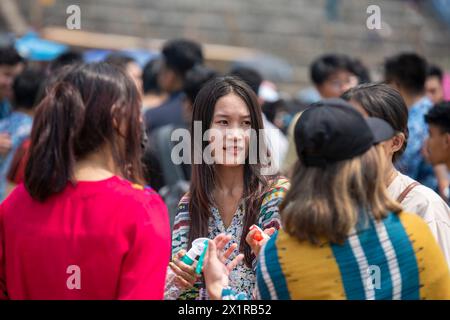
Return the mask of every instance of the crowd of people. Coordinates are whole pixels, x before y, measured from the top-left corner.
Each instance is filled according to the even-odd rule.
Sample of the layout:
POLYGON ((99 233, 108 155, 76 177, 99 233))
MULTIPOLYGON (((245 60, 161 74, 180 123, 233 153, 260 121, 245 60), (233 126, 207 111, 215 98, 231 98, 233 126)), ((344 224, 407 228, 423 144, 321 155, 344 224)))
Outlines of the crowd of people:
POLYGON ((416 53, 400 53, 383 60, 384 80, 373 83, 369 70, 358 58, 332 53, 319 56, 310 65, 311 89, 301 91, 297 98, 287 99, 260 71, 242 65, 223 72, 207 66, 201 44, 185 39, 167 40, 160 53, 142 68, 137 61, 121 52, 113 52, 103 61, 85 64, 82 52, 70 50, 47 64, 28 61, 11 46, 0 48, 0 257, 0 299, 174 299, 193 300, 224 299, 396 299, 450 299, 450 176, 450 103, 444 99, 443 71, 416 53), (185 142, 177 131, 194 135, 184 148, 178 148, 185 142), (201 250, 192 256, 197 247, 199 238, 202 242, 201 250))

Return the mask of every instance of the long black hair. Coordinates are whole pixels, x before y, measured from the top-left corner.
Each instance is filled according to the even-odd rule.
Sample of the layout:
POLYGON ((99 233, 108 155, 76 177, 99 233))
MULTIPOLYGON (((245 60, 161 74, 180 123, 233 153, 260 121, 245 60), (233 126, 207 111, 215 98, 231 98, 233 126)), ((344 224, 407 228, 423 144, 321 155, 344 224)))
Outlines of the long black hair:
MULTIPOLYGON (((202 135, 210 128, 216 104, 220 98, 232 93, 241 98, 249 109, 252 129, 259 133, 259 129, 263 129, 263 122, 261 114, 261 109, 257 101, 257 97, 251 88, 244 82, 235 77, 226 76, 212 79, 201 89, 196 98, 193 107, 192 132, 194 132, 194 121, 201 121, 202 135)), ((197 237, 206 237, 208 233, 208 222, 214 201, 212 197, 217 175, 214 164, 210 165, 202 161, 200 165, 193 162, 189 204, 190 228, 188 248, 197 237)), ((251 164, 247 160, 244 165, 244 199, 246 211, 244 217, 243 230, 239 250, 245 254, 245 263, 250 267, 254 258, 250 247, 245 240, 250 226, 256 222, 262 202, 262 195, 269 190, 269 177, 261 174, 261 162, 259 150, 264 148, 264 141, 258 141, 262 138, 257 134, 258 155, 257 164, 251 164)), ((209 141, 202 141, 202 148, 195 147, 195 141, 192 145, 192 154, 195 158, 195 152, 203 154, 204 149, 208 146, 209 141)))

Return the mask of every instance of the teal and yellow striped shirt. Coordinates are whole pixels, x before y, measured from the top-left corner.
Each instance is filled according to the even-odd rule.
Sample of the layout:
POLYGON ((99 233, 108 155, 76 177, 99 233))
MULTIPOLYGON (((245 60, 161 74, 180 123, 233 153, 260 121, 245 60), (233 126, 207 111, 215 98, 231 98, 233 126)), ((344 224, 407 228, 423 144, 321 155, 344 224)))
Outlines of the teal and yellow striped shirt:
MULTIPOLYGON (((350 235, 342 245, 330 243, 315 245, 305 241, 301 242, 281 230, 271 238, 262 250, 258 259, 256 298, 265 300, 310 299, 390 300, 441 299, 450 299, 450 274, 442 252, 425 223, 416 215, 405 213, 391 214, 381 221, 370 220, 368 227, 350 235)), ((243 299, 243 295, 236 295, 227 288, 223 292, 223 299, 243 299)))

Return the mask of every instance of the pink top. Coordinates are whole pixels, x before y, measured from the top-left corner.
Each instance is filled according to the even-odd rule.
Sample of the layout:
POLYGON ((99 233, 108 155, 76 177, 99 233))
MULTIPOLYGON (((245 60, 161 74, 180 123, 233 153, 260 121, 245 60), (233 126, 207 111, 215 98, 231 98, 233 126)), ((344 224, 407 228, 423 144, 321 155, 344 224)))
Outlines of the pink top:
POLYGON ((158 194, 151 189, 141 187, 115 176, 105 180, 92 182, 79 182, 75 185, 69 184, 61 193, 53 195, 42 203, 32 199, 22 183, 0 206, 0 299, 163 299, 165 276, 170 256, 170 230, 167 208, 158 194))

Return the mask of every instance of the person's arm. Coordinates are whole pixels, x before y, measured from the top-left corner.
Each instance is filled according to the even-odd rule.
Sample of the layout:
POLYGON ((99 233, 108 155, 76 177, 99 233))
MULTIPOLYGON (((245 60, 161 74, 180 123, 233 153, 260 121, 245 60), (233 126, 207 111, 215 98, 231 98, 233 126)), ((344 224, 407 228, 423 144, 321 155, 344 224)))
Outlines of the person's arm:
POLYGON ((439 246, 442 252, 450 271, 450 224, 448 221, 444 221, 439 219, 435 219, 431 221, 426 221, 428 226, 439 246))
POLYGON ((450 276, 449 265, 446 263, 444 255, 429 227, 420 217, 414 214, 403 214, 400 218, 408 233, 411 239, 414 239, 413 246, 415 250, 416 259, 417 263, 417 267, 420 271, 420 298, 428 300, 446 300, 450 299, 450 276))
POLYGON ((290 187, 289 180, 284 178, 280 178, 264 196, 261 206, 260 212, 257 223, 260 228, 264 230, 271 228, 278 230, 281 226, 281 220, 279 207, 281 203, 284 199, 290 187))
MULTIPOLYGON (((286 195, 290 187, 289 180, 284 178, 280 178, 266 194, 263 199, 261 207, 259 216, 257 222, 258 226, 263 230, 269 235, 271 235, 278 230, 281 226, 281 220, 279 207, 281 203, 286 195)), ((248 242, 257 257, 261 248, 267 241, 253 242, 249 238, 247 242, 248 242)), ((254 259, 252 264, 253 270, 256 270, 257 259, 254 259)))
POLYGON ((130 207, 130 213, 132 209, 135 221, 132 221, 129 227, 129 250, 125 256, 122 265, 118 288, 118 293, 117 298, 123 300, 132 300, 136 299, 155 300, 163 299, 164 293, 164 289, 165 277, 170 257, 170 229, 167 210, 162 200, 156 194, 146 207, 130 207))
POLYGON ((181 257, 184 255, 187 248, 187 243, 189 236, 189 221, 190 223, 188 204, 189 198, 185 196, 181 199, 177 209, 177 213, 175 217, 172 235, 172 260, 169 265, 165 285, 164 299, 169 300, 176 300, 182 292, 193 287, 198 277, 195 273, 195 270, 193 266, 189 266, 180 261, 181 257))
POLYGON ((225 252, 222 250, 231 239, 231 236, 227 235, 219 235, 213 241, 209 240, 207 253, 206 253, 204 262, 203 271, 207 292, 210 299, 215 300, 243 300, 248 297, 243 293, 239 293, 237 294, 229 288, 229 274, 243 259, 245 255, 241 254, 237 255, 227 266, 226 261, 229 256, 229 249, 225 252), (222 237, 222 240, 216 240, 221 237, 222 237))

